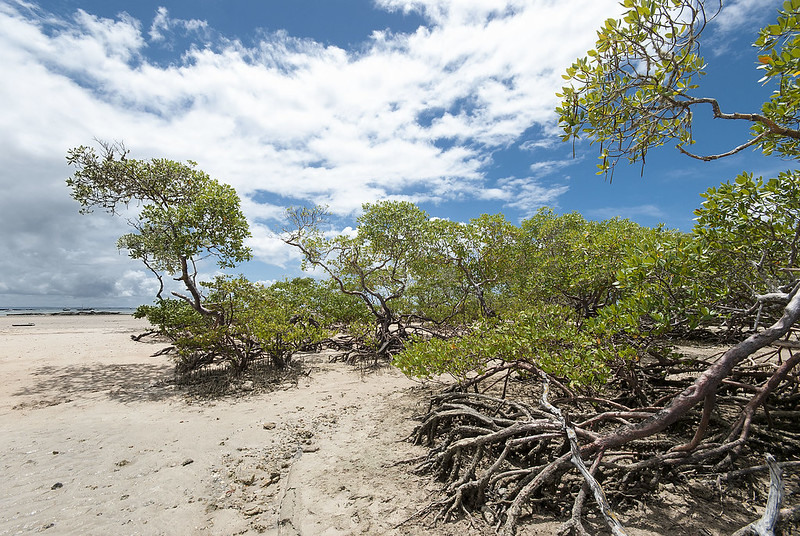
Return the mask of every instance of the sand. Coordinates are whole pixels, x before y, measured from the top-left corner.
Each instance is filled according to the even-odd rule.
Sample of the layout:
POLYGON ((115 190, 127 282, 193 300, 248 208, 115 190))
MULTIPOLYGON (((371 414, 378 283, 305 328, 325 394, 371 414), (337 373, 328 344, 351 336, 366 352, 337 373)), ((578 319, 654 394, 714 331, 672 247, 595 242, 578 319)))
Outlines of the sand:
MULTIPOLYGON (((425 455, 425 450, 405 441, 427 407, 429 391, 388 366, 367 375, 344 363, 331 363, 324 354, 303 356, 308 374, 271 392, 250 392, 204 402, 171 385, 172 364, 168 356, 150 357, 165 344, 135 342, 129 336, 147 331, 148 325, 127 315, 0 317, 0 472, 0 535, 40 533, 95 535, 348 535, 352 534, 461 536, 495 533, 478 519, 431 526, 430 519, 399 524, 438 497, 438 484, 428 477, 414 475, 402 461, 425 455)), ((629 535, 684 534, 687 517, 704 526, 702 510, 669 508, 654 516, 652 510, 632 513, 629 535)), ((549 521, 521 526, 519 536, 555 534, 561 523, 549 521)))
POLYGON ((0 466, 3 476, 0 491, 0 535, 45 532, 52 534, 321 534, 428 534, 421 526, 394 527, 427 502, 430 483, 395 463, 423 452, 404 440, 414 426, 411 416, 422 399, 419 386, 389 367, 367 376, 349 366, 309 358, 309 376, 275 391, 201 402, 162 382, 171 377, 172 365, 168 357, 149 357, 161 346, 131 341, 130 335, 145 331, 148 324, 125 315, 81 316, 0 317, 0 430, 0 466), (30 322, 34 326, 11 326, 30 322))

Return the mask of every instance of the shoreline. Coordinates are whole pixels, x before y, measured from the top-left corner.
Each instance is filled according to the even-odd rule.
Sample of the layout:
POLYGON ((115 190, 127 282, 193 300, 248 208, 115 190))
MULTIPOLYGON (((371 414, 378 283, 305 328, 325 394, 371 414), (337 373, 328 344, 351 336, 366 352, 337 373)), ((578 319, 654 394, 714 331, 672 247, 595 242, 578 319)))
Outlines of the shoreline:
POLYGON ((0 315, 3 316, 83 316, 106 315, 121 315, 132 316, 133 313, 130 313, 119 311, 88 310, 88 311, 79 310, 75 311, 45 312, 38 312, 32 311, 18 312, 14 310, 6 310, 5 314, 0 315))

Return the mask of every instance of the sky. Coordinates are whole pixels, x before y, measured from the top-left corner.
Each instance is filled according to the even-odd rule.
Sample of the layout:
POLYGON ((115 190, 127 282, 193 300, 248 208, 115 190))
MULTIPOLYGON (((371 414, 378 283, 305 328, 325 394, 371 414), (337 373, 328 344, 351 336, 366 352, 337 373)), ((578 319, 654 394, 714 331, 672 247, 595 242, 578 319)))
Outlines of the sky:
MULTIPOLYGON (((619 164, 611 182, 596 174, 597 146, 561 142, 554 110, 566 67, 593 46, 597 27, 622 11, 614 0, 83 0, 0 0, 0 287, 0 307, 45 306, 70 307, 134 306, 152 302, 158 285, 142 265, 116 249, 116 238, 129 231, 125 218, 99 213, 80 215, 64 181, 73 173, 64 160, 68 149, 82 145, 97 146, 97 140, 123 141, 134 157, 196 161, 201 169, 237 190, 251 228, 254 259, 233 271, 259 282, 301 275, 298 254, 279 240, 287 206, 327 204, 339 230, 353 225, 363 203, 387 199, 410 200, 434 216, 462 221, 487 213, 502 213, 515 224, 547 205, 560 213, 578 211, 590 219, 629 218, 643 225, 689 230, 702 192, 747 170, 771 178, 792 164, 751 150, 713 163, 696 162, 668 147, 650 152, 646 166, 619 164)), ((753 41, 759 28, 775 19, 780 0, 730 0, 702 37, 708 75, 701 82, 705 95, 719 98, 724 111, 757 112, 773 89, 760 84, 753 41)), ((698 151, 723 152, 747 140, 747 127, 711 121, 709 114, 697 116, 698 151)), ((214 265, 205 265, 203 275, 213 276, 214 265)))

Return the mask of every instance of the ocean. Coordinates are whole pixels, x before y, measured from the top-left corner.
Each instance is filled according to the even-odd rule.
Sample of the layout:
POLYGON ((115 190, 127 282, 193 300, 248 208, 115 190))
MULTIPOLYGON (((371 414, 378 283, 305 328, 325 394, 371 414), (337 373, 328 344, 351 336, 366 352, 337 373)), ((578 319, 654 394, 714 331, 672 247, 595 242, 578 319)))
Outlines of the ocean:
POLYGON ((133 314, 136 308, 126 307, 68 308, 52 307, 0 307, 0 316, 25 315, 80 315, 103 314, 133 314))

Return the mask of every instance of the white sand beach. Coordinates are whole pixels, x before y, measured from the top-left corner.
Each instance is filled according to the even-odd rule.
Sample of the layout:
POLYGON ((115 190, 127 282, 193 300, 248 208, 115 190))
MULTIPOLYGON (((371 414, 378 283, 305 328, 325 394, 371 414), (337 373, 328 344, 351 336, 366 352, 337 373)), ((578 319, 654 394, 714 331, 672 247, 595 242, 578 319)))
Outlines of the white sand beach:
POLYGON ((181 391, 159 382, 171 377, 172 365, 168 357, 150 357, 160 346, 132 341, 130 336, 147 330, 147 324, 126 315, 0 317, 0 367, 4 380, 0 386, 0 464, 4 480, 0 490, 0 535, 45 532, 52 534, 393 534, 428 533, 414 525, 393 528, 427 502, 426 479, 415 477, 396 461, 422 454, 420 449, 403 440, 413 428, 411 417, 421 399, 415 384, 391 368, 366 376, 346 365, 316 361, 297 387, 288 385, 274 392, 203 402, 189 400, 181 391))
MULTIPOLYGON (((403 461, 426 454, 424 449, 405 441, 417 422, 412 418, 427 411, 426 390, 389 366, 367 375, 344 363, 330 363, 325 355, 305 356, 307 375, 272 392, 255 392, 201 402, 164 381, 173 377, 170 357, 150 357, 165 344, 135 342, 130 337, 148 330, 147 324, 128 315, 88 316, 0 316, 0 471, 0 536, 36 533, 90 535, 348 535, 352 534, 461 536, 495 533, 485 523, 465 518, 455 523, 431 525, 432 517, 401 524, 437 497, 438 484, 425 476, 415 476, 403 461)), ((656 515, 649 509, 631 513, 641 528, 628 527, 631 536, 682 534, 687 512, 666 508, 656 515)), ((554 535, 560 523, 555 521, 522 526, 519 535, 554 535)))

